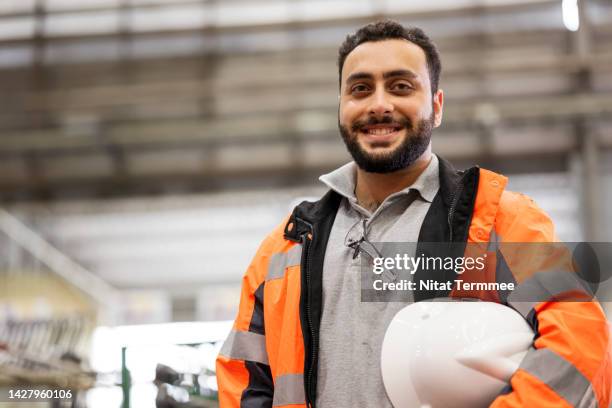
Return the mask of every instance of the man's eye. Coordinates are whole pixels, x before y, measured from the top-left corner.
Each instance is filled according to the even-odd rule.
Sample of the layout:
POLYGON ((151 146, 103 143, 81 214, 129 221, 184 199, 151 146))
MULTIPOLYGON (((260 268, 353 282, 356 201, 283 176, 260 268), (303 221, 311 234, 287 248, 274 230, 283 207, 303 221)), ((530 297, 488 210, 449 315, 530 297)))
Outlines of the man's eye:
POLYGON ((391 90, 403 92, 408 92, 412 90, 413 88, 410 84, 403 82, 399 82, 392 85, 391 90))
POLYGON ((351 89, 351 93, 356 94, 362 94, 366 92, 368 92, 369 88, 366 85, 360 84, 356 85, 354 85, 351 89))

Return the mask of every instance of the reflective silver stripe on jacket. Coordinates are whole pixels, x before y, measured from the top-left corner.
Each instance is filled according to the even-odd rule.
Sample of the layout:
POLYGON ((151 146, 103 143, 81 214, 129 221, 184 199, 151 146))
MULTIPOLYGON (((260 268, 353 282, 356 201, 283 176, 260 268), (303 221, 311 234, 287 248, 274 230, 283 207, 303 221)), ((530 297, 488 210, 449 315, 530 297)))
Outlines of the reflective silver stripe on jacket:
POLYGON ((287 375, 282 375, 275 378, 274 392, 273 407, 296 404, 305 404, 304 382, 304 378, 302 374, 285 374, 287 375))
POLYGON ((518 285, 514 291, 508 297, 508 304, 526 318, 534 307, 541 302, 550 301, 569 301, 588 300, 593 296, 580 281, 573 272, 565 271, 548 271, 546 272, 537 272, 530 278, 518 285), (584 293, 584 298, 580 299, 574 293, 579 292, 584 293), (561 295, 572 292, 573 294, 566 298, 561 295))
POLYGON ((579 408, 598 407, 598 402, 596 396, 588 379, 572 364, 560 355, 549 349, 535 349, 531 348, 521 363, 520 368, 537 378, 547 385, 556 393, 567 401, 571 406, 579 408))
POLYGON ((269 263, 268 272, 265 280, 267 281, 275 279, 279 279, 284 277, 286 268, 293 266, 300 265, 302 250, 302 245, 294 245, 289 251, 272 255, 269 263))
POLYGON ((494 228, 490 231, 490 235, 487 247, 487 251, 490 252, 494 252, 498 250, 499 248, 499 243, 503 241, 502 240, 501 236, 498 236, 494 228))
POLYGON ((219 354, 232 359, 243 360, 268 364, 268 359, 265 342, 265 336, 260 334, 249 332, 232 330, 232 331, 224 343, 219 354))

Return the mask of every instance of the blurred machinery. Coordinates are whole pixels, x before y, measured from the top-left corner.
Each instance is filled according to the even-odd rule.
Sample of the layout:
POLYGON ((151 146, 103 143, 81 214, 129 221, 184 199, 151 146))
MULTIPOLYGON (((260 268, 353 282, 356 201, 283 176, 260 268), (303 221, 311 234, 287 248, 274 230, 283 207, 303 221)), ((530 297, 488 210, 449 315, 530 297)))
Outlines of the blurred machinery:
MULTIPOLYGON (((58 264, 58 252, 30 229, 3 211, 0 215, 0 240, 3 256, 0 265, 10 270, 3 272, 0 287, 0 389, 0 401, 15 402, 15 392, 28 392, 22 390, 37 390, 45 395, 52 391, 56 397, 49 400, 52 406, 84 407, 84 391, 93 387, 97 374, 90 369, 87 359, 89 352, 89 339, 97 321, 97 304, 61 276, 71 272, 78 273, 65 262, 58 264), (9 267, 19 257, 19 269, 9 267), (53 268, 61 268, 62 274, 53 274, 53 268)), ((33 400, 46 401, 42 396, 33 400)))
POLYGON ((200 384, 200 379, 214 378, 214 372, 206 371, 203 375, 195 374, 181 374, 170 367, 159 363, 156 368, 156 374, 154 382, 158 389, 156 400, 156 408, 217 408, 218 406, 216 389, 212 390, 204 384, 200 384))
MULTIPOLYGON (((59 404, 61 400, 69 407, 84 407, 84 391, 92 387, 97 377, 74 351, 77 347, 77 343, 86 337, 84 321, 78 317, 73 319, 26 321, 6 321, 0 325, 0 393, 3 401, 15 401, 13 395, 16 391, 36 389, 47 392, 55 392, 56 396, 49 402, 59 404)), ((46 400, 40 396, 40 400, 46 400)))

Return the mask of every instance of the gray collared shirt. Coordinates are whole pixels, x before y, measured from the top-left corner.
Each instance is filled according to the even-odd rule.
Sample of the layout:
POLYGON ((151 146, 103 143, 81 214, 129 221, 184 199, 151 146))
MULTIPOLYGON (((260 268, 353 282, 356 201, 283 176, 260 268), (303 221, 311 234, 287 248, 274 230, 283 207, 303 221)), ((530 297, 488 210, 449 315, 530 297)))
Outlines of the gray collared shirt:
POLYGON ((321 181, 344 197, 339 207, 327 246, 323 270, 323 291, 317 390, 317 406, 321 408, 352 407, 392 407, 384 388, 380 368, 380 357, 382 342, 387 328, 394 315, 407 303, 399 302, 361 302, 360 255, 353 259, 354 251, 346 245, 361 238, 364 232, 370 242, 417 242, 422 222, 439 188, 439 175, 438 158, 432 154, 432 159, 426 169, 410 187, 388 196, 375 211, 371 212, 359 205, 355 196, 356 164, 352 162, 320 177, 321 181))

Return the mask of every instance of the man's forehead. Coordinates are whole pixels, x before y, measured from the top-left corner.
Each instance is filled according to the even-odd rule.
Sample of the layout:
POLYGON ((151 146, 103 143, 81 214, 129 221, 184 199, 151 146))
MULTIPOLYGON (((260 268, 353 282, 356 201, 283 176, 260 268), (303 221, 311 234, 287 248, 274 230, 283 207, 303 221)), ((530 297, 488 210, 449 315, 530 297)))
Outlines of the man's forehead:
POLYGON ((424 51, 417 45, 407 40, 401 39, 391 39, 380 41, 372 41, 361 44, 348 54, 343 66, 342 75, 343 83, 353 73, 358 72, 362 72, 371 74, 375 76, 382 75, 386 72, 401 70, 409 70, 421 77, 428 74, 426 57, 424 51))

